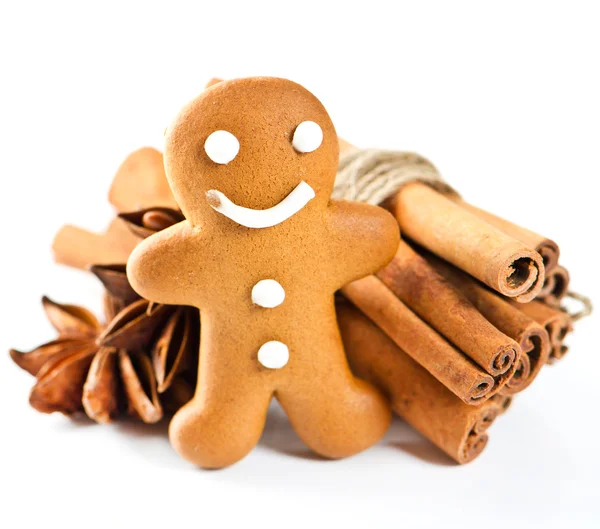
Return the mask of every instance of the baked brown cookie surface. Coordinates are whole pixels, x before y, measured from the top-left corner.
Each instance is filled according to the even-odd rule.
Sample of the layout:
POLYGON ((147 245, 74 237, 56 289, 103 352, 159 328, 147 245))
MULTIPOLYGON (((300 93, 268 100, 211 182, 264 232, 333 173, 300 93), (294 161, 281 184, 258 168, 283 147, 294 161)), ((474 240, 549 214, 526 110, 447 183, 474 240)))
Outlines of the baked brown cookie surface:
POLYGON ((379 208, 363 204, 330 200, 338 162, 338 141, 333 124, 319 100, 298 84, 279 78, 249 78, 223 82, 211 87, 185 107, 166 132, 165 169, 174 194, 187 220, 147 239, 136 248, 128 262, 128 275, 135 290, 145 298, 162 303, 190 305, 200 308, 202 329, 198 388, 194 398, 175 415, 170 427, 170 439, 181 456, 204 468, 228 466, 245 456, 260 439, 270 401, 273 395, 279 400, 300 438, 319 455, 335 458, 353 455, 380 440, 391 421, 389 405, 375 387, 353 377, 348 367, 338 329, 334 307, 334 292, 345 284, 380 269, 392 259, 399 242, 398 225, 391 215, 379 208))

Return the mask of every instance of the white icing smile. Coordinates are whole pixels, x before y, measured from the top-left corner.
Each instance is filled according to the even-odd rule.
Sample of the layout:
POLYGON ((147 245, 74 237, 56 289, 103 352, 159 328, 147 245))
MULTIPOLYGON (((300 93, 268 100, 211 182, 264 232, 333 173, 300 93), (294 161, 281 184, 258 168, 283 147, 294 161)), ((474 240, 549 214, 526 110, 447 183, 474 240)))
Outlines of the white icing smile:
POLYGON ((206 193, 209 203, 213 209, 241 225, 250 228, 267 228, 281 223, 288 219, 301 210, 309 201, 315 197, 315 192, 308 183, 301 181, 283 200, 271 208, 260 210, 242 207, 235 204, 221 192, 217 190, 210 190, 206 193))

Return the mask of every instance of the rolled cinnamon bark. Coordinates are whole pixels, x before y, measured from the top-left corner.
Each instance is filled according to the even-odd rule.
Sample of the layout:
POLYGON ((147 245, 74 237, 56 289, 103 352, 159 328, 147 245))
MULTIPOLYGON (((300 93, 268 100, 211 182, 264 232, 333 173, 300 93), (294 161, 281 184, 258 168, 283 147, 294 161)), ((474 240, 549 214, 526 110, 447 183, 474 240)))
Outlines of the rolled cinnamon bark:
POLYGON ((496 382, 500 385, 513 376, 520 353, 520 348, 517 342, 499 330, 485 318, 477 308, 458 290, 450 284, 421 256, 414 251, 406 241, 401 241, 399 248, 393 260, 377 274, 387 287, 413 311, 492 376, 504 375, 496 382))
POLYGON ((545 297, 549 295, 554 288, 555 284, 554 275, 551 273, 546 273, 545 277, 544 284, 537 297, 535 298, 538 300, 544 300, 545 297))
POLYGON ((570 277, 568 272, 563 266, 557 266, 546 274, 544 286, 542 290, 536 299, 554 307, 559 307, 562 300, 568 292, 570 277))
POLYGON ((420 183, 412 183, 401 188, 396 195, 383 204, 398 219, 402 233, 440 257, 475 277, 503 295, 513 298, 520 302, 528 302, 535 298, 543 286, 544 276, 544 268, 541 256, 521 242, 509 236, 464 208, 451 199, 420 183))
POLYGON ((539 301, 534 301, 526 304, 513 304, 520 310, 532 318, 545 328, 549 336, 551 349, 548 362, 551 363, 562 358, 568 351, 568 347, 563 343, 568 333, 572 331, 572 321, 569 314, 561 310, 549 306, 539 301))
POLYGON ((167 181, 164 166, 162 153, 154 148, 146 147, 133 152, 122 163, 113 179, 109 192, 109 202, 121 213, 152 207, 178 208, 167 181))
POLYGON ((356 308, 342 302, 338 304, 338 319, 345 348, 351 368, 357 376, 371 382, 387 394, 395 412, 457 462, 463 464, 471 461, 481 454, 488 441, 488 428, 510 402, 508 398, 499 396, 488 400, 479 406, 468 406, 458 398, 399 347, 380 329, 356 308))
POLYGON ((57 263, 80 269, 85 269, 94 264, 110 264, 126 262, 131 252, 139 242, 139 238, 132 234, 122 219, 115 218, 105 233, 94 233, 72 225, 65 225, 57 233, 52 244, 54 258, 57 263))
POLYGON ((512 404, 513 400, 512 396, 504 395, 502 392, 489 399, 493 402, 498 406, 500 415, 505 413, 509 409, 512 404))
POLYGON ((477 207, 460 200, 461 206, 502 231, 506 234, 523 243, 528 247, 539 253, 542 257, 546 273, 554 269, 558 264, 560 252, 558 245, 554 241, 525 228, 477 207))
POLYGON ((369 276, 349 284, 342 288, 342 293, 363 312, 399 346, 453 393, 467 404, 480 404, 498 392, 501 388, 494 377, 490 376, 409 309, 381 280, 374 276, 369 276))
POLYGON ((515 371, 501 391, 504 395, 510 395, 522 391, 532 383, 548 360, 551 348, 549 335, 543 326, 530 316, 518 309, 525 304, 513 304, 485 287, 471 277, 432 255, 425 252, 424 256, 435 270, 459 290, 475 306, 482 316, 503 333, 512 338, 520 345, 521 352, 515 371))
POLYGON ((223 79, 214 77, 216 78, 211 78, 205 86, 205 88, 209 88, 223 81, 223 79))
MULTIPOLYGON (((532 381, 534 377, 531 376, 531 362, 530 357, 526 354, 521 354, 517 363, 517 368, 511 378, 503 388, 500 393, 504 395, 512 395, 521 392, 528 386, 530 381, 532 381)), ((530 339, 528 343, 533 344, 533 340, 530 339)), ((534 349, 534 345, 530 345, 530 348, 534 349)))

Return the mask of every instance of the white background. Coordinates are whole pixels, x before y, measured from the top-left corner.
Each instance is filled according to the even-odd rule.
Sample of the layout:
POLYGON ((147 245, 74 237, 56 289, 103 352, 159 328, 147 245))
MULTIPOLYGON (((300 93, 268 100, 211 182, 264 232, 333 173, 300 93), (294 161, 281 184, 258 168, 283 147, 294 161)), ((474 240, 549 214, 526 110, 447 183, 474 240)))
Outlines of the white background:
POLYGON ((32 378, 12 365, 6 353, 9 347, 29 348, 54 337, 38 302, 42 294, 100 309, 100 288, 90 276, 53 265, 49 248, 54 233, 65 221, 100 230, 112 215, 104 197, 113 173, 128 152, 146 144, 160 147, 163 130, 180 106, 198 93, 211 76, 281 75, 302 83, 324 101, 341 135, 357 145, 414 150, 432 159, 449 181, 471 201, 558 240, 575 288, 599 300, 598 199, 600 120, 599 93, 600 19, 596 2, 339 2, 226 2, 204 2, 0 2, 0 134, 2 158, 0 352, 0 527, 242 527, 433 527, 526 527, 599 527, 598 380, 600 365, 597 315, 581 323, 570 340, 571 352, 560 365, 546 369, 535 383, 492 428, 488 448, 476 462, 460 468, 398 420, 380 445, 347 461, 327 462, 310 457, 277 408, 272 411, 261 444, 243 462, 223 471, 199 471, 178 458, 167 443, 165 425, 139 427, 130 423, 101 426, 36 413, 26 404, 32 378))

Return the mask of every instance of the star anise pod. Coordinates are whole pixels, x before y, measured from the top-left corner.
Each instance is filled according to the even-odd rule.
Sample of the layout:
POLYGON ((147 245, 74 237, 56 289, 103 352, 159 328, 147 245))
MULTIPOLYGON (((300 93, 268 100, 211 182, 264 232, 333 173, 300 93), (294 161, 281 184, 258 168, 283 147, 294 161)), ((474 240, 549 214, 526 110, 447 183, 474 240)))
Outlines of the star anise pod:
MULTIPOLYGON (((168 388, 175 376, 190 368, 194 374, 197 370, 197 355, 199 340, 199 314, 196 308, 183 306, 177 307, 170 307, 169 317, 156 341, 152 350, 152 357, 160 393, 168 388)), ((152 207, 128 213, 122 213, 118 216, 124 220, 132 232, 141 239, 145 238, 186 219, 180 210, 167 207, 152 207)), ((129 295, 135 295, 127 280, 124 266, 114 267, 100 278, 104 283, 107 290, 113 297, 123 296, 124 285, 129 286, 129 295)), ((162 310, 165 305, 149 304, 148 311, 162 310)), ((106 273, 106 267, 101 271, 106 273)), ((98 274, 98 268, 94 271, 98 274)))
POLYGON ((107 346, 129 349, 141 346, 149 350, 157 383, 157 392, 162 393, 167 391, 179 376, 194 384, 197 362, 197 355, 199 344, 199 317, 198 310, 192 307, 155 304, 139 297, 131 287, 126 276, 125 265, 93 266, 92 271, 102 282, 106 288, 105 309, 109 316, 118 309, 120 310, 108 325, 98 340, 107 346))
POLYGON ((125 221, 129 228, 133 233, 142 239, 182 221, 186 219, 180 210, 166 207, 153 207, 139 210, 132 212, 119 214, 119 218, 125 221))
POLYGON ((154 324, 161 316, 160 309, 142 318, 148 306, 148 301, 138 300, 121 311, 108 327, 104 328, 92 313, 81 307, 73 305, 63 305, 44 297, 42 301, 48 318, 59 333, 58 338, 26 353, 11 350, 10 354, 15 363, 36 377, 37 381, 30 394, 30 403, 37 410, 45 413, 60 412, 69 415, 83 411, 96 422, 108 422, 125 412, 148 423, 158 422, 163 416, 163 407, 174 412, 192 396, 193 386, 184 380, 171 377, 168 391, 160 396, 151 358, 146 349, 152 337, 154 324))
MULTIPOLYGON (((125 264, 101 264, 90 266, 91 270, 105 286, 105 314, 108 324, 104 326, 86 309, 72 305, 61 305, 44 297, 43 304, 49 318, 59 332, 59 338, 26 353, 11 350, 11 356, 18 365, 39 379, 32 390, 30 400, 33 407, 47 413, 58 411, 69 415, 82 411, 98 422, 109 422, 124 411, 146 422, 157 422, 163 415, 163 407, 168 411, 175 411, 191 398, 196 380, 199 339, 199 316, 197 308, 156 304, 143 299, 132 289, 127 278, 125 264)), ((167 207, 155 207, 120 215, 133 234, 140 240, 185 219, 180 211, 167 207)))

